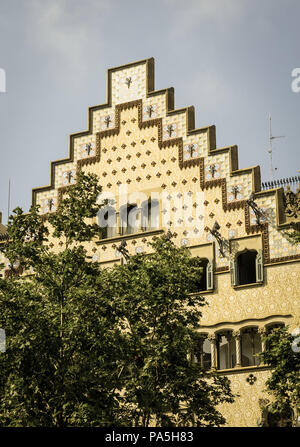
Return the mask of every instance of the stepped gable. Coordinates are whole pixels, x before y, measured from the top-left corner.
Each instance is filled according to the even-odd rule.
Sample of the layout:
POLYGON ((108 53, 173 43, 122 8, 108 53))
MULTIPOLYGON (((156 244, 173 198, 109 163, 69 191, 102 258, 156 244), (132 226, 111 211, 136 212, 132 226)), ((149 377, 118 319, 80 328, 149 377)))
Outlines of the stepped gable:
MULTIPOLYGON (((227 239, 242 237, 253 234, 261 235, 264 260, 265 265, 280 262, 288 261, 300 258, 297 248, 291 245, 284 236, 284 231, 289 226, 284 209, 284 188, 277 188, 261 191, 260 166, 243 169, 238 168, 238 150, 236 145, 218 148, 216 144, 216 130, 214 125, 199 128, 195 128, 195 112, 193 106, 174 110, 174 89, 170 88, 154 91, 154 59, 150 58, 119 67, 109 69, 107 73, 107 103, 88 108, 88 130, 71 135, 69 143, 69 158, 51 162, 50 185, 32 190, 32 203, 40 205, 42 214, 54 212, 63 193, 76 179, 76 173, 80 170, 97 173, 104 191, 109 191, 115 194, 118 186, 127 184, 130 190, 170 190, 203 191, 205 199, 204 204, 195 204, 202 209, 204 228, 211 228, 215 219, 220 223, 222 235, 227 239), (252 210, 247 204, 247 200, 253 191, 257 205, 268 213, 268 219, 258 225, 252 210)), ((212 243, 206 231, 195 238, 198 229, 196 224, 194 238, 196 244, 212 243)), ((216 257, 216 272, 228 271, 228 261, 216 257)))

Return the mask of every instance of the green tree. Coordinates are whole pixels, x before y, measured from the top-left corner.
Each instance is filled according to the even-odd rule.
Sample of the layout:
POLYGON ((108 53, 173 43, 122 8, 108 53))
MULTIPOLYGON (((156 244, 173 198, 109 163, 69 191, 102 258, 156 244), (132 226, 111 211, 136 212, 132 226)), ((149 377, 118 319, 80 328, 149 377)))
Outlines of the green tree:
POLYGON ((99 266, 89 260, 82 244, 99 235, 100 227, 88 223, 90 218, 95 217, 100 208, 95 202, 101 190, 95 176, 79 174, 76 185, 72 186, 61 201, 55 214, 48 216, 49 226, 38 212, 38 207, 32 207, 26 215, 20 208, 15 209, 7 230, 11 238, 3 250, 12 267, 9 277, 0 281, 0 327, 5 328, 7 339, 7 353, 0 356, 1 374, 0 407, 0 425, 23 426, 109 425, 116 422, 118 415, 118 393, 115 379, 110 373, 116 369, 121 334, 115 322, 115 317, 107 300, 101 300, 97 293, 99 266), (52 251, 50 239, 52 235, 59 238, 62 244, 58 253, 52 251), (20 263, 26 275, 14 275, 14 265, 20 263))
POLYGON ((300 243, 300 230, 296 229, 295 229, 291 232, 286 232, 284 233, 287 237, 289 241, 293 244, 297 244, 300 243))
POLYGON ((272 401, 268 408, 269 411, 279 416, 289 415, 293 410, 295 421, 300 413, 300 354, 299 350, 300 346, 299 333, 297 337, 288 331, 288 327, 273 328, 263 339, 267 348, 260 355, 264 363, 272 368, 272 374, 266 382, 266 388, 272 397, 272 401))
POLYGON ((190 252, 185 248, 177 248, 168 236, 163 236, 150 244, 151 253, 132 256, 126 265, 116 267, 100 277, 100 281, 105 280, 106 285, 101 288, 106 293, 110 290, 110 300, 115 303, 126 338, 126 351, 120 365, 120 378, 122 382, 124 408, 127 412, 129 421, 136 426, 147 426, 156 422, 159 426, 220 425, 226 421, 216 408, 219 403, 234 401, 230 390, 229 381, 213 372, 208 372, 201 368, 199 364, 189 362, 188 357, 194 346, 195 333, 199 327, 201 315, 200 309, 205 305, 204 298, 197 292, 200 276, 200 259, 191 257, 190 252))
POLYGON ((101 208, 96 199, 101 191, 96 176, 79 173, 76 184, 72 185, 59 203, 56 212, 48 215, 46 221, 39 213, 38 207, 32 207, 27 215, 18 207, 8 225, 9 240, 4 247, 4 253, 11 266, 10 274, 0 281, 0 327, 5 329, 7 337, 7 352, 0 355, 0 425, 5 426, 115 426, 148 425, 154 421, 161 425, 219 425, 226 422, 216 408, 219 403, 233 401, 227 379, 201 369, 199 365, 189 362, 188 357, 201 316, 200 308, 205 304, 203 298, 196 293, 201 275, 199 259, 191 258, 188 249, 176 248, 169 237, 163 237, 152 243, 150 255, 133 255, 126 264, 104 270, 88 256, 85 246, 100 235, 101 229, 91 222, 101 208), (52 242, 60 240, 59 251, 53 251, 52 242), (17 275, 21 265, 24 275, 17 275))

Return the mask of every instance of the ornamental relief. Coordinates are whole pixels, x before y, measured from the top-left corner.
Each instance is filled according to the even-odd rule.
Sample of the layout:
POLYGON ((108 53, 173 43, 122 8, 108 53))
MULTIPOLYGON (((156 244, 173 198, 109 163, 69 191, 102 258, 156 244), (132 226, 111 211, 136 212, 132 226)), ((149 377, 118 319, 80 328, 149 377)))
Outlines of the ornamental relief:
POLYGON ((293 221, 294 219, 298 220, 300 217, 300 186, 298 186, 297 191, 293 192, 290 187, 291 186, 287 186, 287 188, 285 192, 284 199, 285 213, 288 219, 293 221))
POLYGON ((95 156, 95 144, 91 142, 90 142, 82 145, 81 150, 81 158, 86 158, 90 157, 95 156))

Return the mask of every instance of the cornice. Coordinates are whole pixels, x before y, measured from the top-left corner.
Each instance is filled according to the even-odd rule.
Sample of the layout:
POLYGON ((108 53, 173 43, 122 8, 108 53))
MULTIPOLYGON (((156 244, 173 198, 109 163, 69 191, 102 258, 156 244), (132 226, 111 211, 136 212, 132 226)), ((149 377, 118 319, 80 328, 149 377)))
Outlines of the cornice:
POLYGON ((269 323, 275 322, 279 319, 289 319, 293 317, 291 314, 272 314, 274 315, 269 315, 265 317, 259 318, 249 318, 241 320, 235 321, 229 321, 221 322, 210 325, 200 325, 198 332, 200 333, 206 330, 222 331, 227 329, 230 330, 234 327, 242 325, 244 329, 245 325, 249 326, 261 323, 271 322, 269 323))
POLYGON ((222 370, 216 370, 215 372, 220 375, 236 375, 250 372, 254 373, 253 372, 267 371, 267 370, 271 371, 271 367, 269 366, 263 365, 261 366, 259 365, 257 366, 239 367, 222 370))

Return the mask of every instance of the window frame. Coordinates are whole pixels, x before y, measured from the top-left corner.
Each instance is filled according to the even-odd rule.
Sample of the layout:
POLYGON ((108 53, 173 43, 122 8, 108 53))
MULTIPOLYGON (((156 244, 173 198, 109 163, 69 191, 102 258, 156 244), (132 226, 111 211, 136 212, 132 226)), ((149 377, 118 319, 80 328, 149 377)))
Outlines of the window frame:
POLYGON ((230 256, 229 264, 229 268, 231 280, 231 285, 234 287, 245 287, 264 283, 264 267, 263 250, 261 249, 255 250, 257 249, 246 249, 233 255, 230 256), (239 271, 239 256, 248 252, 256 252, 254 264, 255 270, 255 277, 256 281, 254 283, 252 282, 240 284, 239 271))

